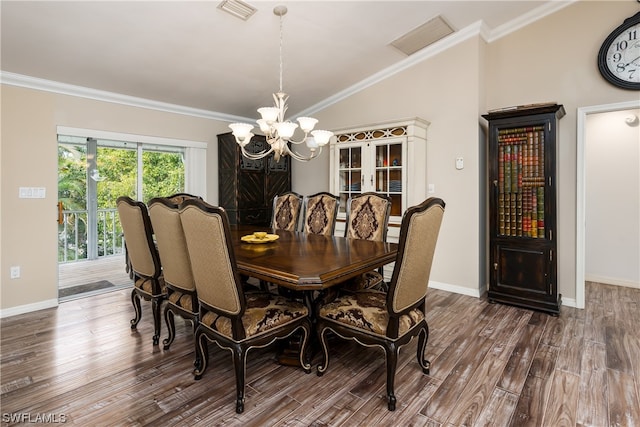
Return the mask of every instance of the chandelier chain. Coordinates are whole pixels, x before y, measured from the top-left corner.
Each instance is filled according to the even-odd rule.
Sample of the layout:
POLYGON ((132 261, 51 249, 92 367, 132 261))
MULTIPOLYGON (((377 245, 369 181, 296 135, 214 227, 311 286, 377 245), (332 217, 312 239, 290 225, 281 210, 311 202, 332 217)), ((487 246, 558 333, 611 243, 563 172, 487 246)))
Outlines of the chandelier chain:
POLYGON ((279 78, 279 91, 283 93, 283 15, 280 15, 279 19, 280 19, 280 32, 279 55, 279 71, 280 69, 279 78))

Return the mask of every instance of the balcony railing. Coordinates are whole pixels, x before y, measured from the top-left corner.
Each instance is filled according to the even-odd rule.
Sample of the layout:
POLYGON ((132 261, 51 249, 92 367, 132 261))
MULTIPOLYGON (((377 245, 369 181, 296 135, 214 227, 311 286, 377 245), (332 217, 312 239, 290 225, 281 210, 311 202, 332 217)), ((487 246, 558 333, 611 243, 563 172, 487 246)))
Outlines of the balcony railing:
POLYGON ((102 258, 123 253, 124 239, 116 208, 97 209, 97 233, 91 233, 89 229, 89 219, 87 210, 63 210, 63 223, 58 226, 58 262, 72 262, 82 260, 102 258), (93 244, 94 250, 89 250, 93 244), (89 256, 92 252, 96 256, 89 256))

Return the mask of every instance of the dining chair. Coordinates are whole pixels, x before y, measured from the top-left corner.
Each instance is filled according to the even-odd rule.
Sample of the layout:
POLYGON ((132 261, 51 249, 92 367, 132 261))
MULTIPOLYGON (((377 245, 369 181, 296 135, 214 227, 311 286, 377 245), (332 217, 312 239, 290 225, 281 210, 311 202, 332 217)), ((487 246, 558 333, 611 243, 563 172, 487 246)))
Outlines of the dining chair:
MULTIPOLYGON (((368 192, 352 196, 347 200, 346 213, 346 218, 345 237, 352 238, 386 242, 392 199, 388 196, 379 194, 372 192, 368 192)), ((364 289, 372 289, 385 290, 386 284, 384 280, 382 267, 375 271, 369 271, 349 281, 343 285, 343 289, 348 290, 356 291, 364 289)))
POLYGON ((330 331, 344 339, 352 339, 362 345, 382 347, 385 352, 387 377, 386 386, 389 411, 395 410, 396 402, 394 383, 399 349, 418 335, 417 359, 424 373, 429 374, 430 362, 423 356, 429 335, 425 303, 430 273, 438 235, 446 204, 440 198, 429 198, 420 204, 407 209, 402 219, 398 251, 388 293, 373 290, 341 295, 335 300, 319 307, 316 330, 321 343, 323 359, 316 372, 320 376, 328 369, 329 357, 327 334, 330 331))
POLYGON ((135 312, 135 318, 131 320, 131 329, 136 329, 141 317, 140 298, 151 301, 154 326, 153 344, 157 345, 159 341, 161 325, 160 317, 162 303, 167 295, 160 259, 153 238, 153 229, 146 205, 140 201, 136 201, 126 196, 122 196, 117 199, 116 203, 124 238, 134 285, 131 295, 131 299, 135 312))
POLYGON ((303 200, 303 220, 302 231, 307 233, 332 236, 335 230, 337 215, 339 207, 339 197, 327 192, 322 192, 309 196, 305 196, 303 200))
POLYGON ((168 350, 175 338, 175 323, 174 316, 178 315, 184 319, 189 320, 192 324, 194 334, 198 324, 199 308, 196 289, 179 212, 179 204, 174 202, 175 198, 152 198, 148 203, 148 208, 163 271, 163 275, 167 291, 167 298, 164 308, 164 317, 168 332, 167 338, 163 340, 164 349, 168 350))
POLYGON ((214 342, 220 347, 231 351, 236 380, 236 413, 242 413, 244 409, 244 399, 246 360, 248 350, 267 346, 277 340, 286 338, 298 332, 302 332, 303 344, 299 359, 304 370, 310 372, 311 367, 305 360, 304 354, 311 331, 308 308, 303 304, 278 295, 262 292, 243 292, 230 233, 228 216, 223 208, 212 206, 201 200, 188 200, 181 207, 180 213, 200 305, 200 322, 196 330, 195 342, 198 364, 194 372, 195 380, 201 379, 208 366, 208 342, 214 342))
POLYGON ((303 198, 300 194, 293 192, 288 192, 275 196, 273 200, 273 206, 271 223, 271 227, 275 230, 298 231, 298 225, 303 203, 303 198))

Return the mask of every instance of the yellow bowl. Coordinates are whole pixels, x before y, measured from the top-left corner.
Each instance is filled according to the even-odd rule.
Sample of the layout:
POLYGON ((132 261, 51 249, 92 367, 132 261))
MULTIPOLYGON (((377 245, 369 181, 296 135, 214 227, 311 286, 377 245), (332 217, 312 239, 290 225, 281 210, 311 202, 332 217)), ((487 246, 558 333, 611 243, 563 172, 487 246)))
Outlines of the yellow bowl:
POLYGON ((253 235, 258 239, 264 239, 267 235, 269 233, 265 232, 254 232, 253 235))

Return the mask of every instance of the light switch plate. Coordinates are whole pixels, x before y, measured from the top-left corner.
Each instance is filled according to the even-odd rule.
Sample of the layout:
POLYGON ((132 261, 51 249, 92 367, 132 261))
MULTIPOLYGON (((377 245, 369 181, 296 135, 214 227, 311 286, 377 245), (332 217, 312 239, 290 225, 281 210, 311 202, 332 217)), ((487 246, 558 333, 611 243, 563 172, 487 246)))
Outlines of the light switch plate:
POLYGON ((46 197, 46 187, 19 187, 19 198, 42 198, 42 199, 46 197))

